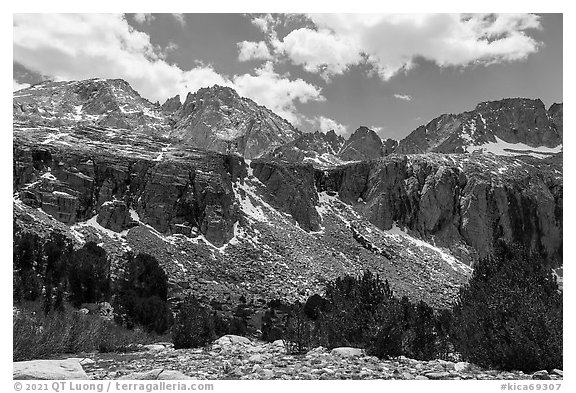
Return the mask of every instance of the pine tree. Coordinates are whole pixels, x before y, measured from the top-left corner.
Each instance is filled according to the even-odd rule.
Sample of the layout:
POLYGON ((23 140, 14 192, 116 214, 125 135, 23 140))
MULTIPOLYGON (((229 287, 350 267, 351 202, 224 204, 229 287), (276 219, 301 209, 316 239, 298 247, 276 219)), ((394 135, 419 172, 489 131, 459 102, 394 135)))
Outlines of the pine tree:
POLYGON ((541 369, 562 368, 563 355, 562 350, 562 297, 550 268, 544 261, 543 256, 517 245, 508 245, 500 243, 494 255, 486 258, 478 264, 468 285, 460 291, 458 303, 454 309, 456 341, 456 348, 464 358, 482 366, 511 370, 520 370, 529 372, 541 369))

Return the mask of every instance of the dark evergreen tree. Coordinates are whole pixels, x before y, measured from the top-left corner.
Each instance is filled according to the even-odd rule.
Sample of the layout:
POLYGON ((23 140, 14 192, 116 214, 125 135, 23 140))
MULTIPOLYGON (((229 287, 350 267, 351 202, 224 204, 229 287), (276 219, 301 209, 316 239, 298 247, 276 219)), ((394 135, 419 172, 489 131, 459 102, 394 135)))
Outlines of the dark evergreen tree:
POLYGON ((15 228, 13 240, 13 293, 14 301, 26 300, 31 301, 36 300, 42 293, 42 281, 39 269, 41 264, 42 252, 42 245, 38 236, 35 234, 27 232, 17 232, 15 228))
POLYGON ((75 251, 70 255, 68 265, 68 279, 70 291, 70 300, 75 307, 79 307, 83 303, 92 303, 109 300, 111 293, 110 264, 104 249, 100 247, 94 242, 88 242, 81 248, 75 251))
POLYGON ((123 317, 123 321, 129 329, 139 324, 149 331, 154 331, 161 334, 168 330, 172 324, 173 320, 171 311, 167 301, 168 285, 167 276, 154 257, 146 254, 139 254, 135 257, 129 255, 124 276, 119 285, 119 293, 116 299, 115 308, 123 317))
POLYGON ((494 255, 486 258, 478 263, 468 285, 460 291, 458 303, 454 309, 456 341, 456 348, 465 359, 482 366, 510 370, 514 369, 529 372, 542 369, 562 368, 563 357, 562 336, 562 297, 550 267, 546 265, 542 256, 517 245, 507 245, 502 242, 497 248, 494 255))

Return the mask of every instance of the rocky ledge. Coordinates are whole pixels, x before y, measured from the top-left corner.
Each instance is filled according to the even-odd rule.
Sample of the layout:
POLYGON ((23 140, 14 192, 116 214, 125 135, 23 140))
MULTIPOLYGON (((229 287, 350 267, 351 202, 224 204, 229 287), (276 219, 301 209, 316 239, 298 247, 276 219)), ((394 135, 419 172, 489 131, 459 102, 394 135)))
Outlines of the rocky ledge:
MULTIPOLYGON (((362 349, 342 347, 331 350, 320 347, 313 349, 304 355, 287 355, 283 342, 279 340, 272 343, 265 343, 238 336, 226 335, 217 340, 210 346, 200 349, 174 349, 170 343, 160 343, 138 347, 140 351, 121 354, 108 354, 102 353, 92 354, 86 358, 73 358, 64 360, 42 361, 36 362, 76 362, 75 370, 81 366, 89 379, 190 379, 211 380, 234 379, 302 379, 306 380, 321 379, 338 379, 425 380, 429 379, 442 380, 512 380, 541 379, 558 380, 563 378, 563 370, 539 371, 532 374, 526 374, 520 371, 509 372, 483 369, 467 362, 454 362, 441 360, 421 361, 410 359, 402 356, 389 360, 381 360, 373 356, 367 356, 362 349)), ((41 369, 29 366, 34 362, 14 362, 14 379, 20 379, 19 371, 22 363, 28 363, 27 369, 41 369)), ((60 373, 58 379, 64 379, 60 373)))

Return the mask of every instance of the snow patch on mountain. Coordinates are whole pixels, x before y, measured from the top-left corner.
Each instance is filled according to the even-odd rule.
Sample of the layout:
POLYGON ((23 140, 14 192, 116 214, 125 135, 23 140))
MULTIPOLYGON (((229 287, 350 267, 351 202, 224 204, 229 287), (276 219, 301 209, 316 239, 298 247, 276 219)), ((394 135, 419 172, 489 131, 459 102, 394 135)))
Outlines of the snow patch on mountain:
POLYGON ((440 248, 430 244, 422 240, 409 235, 406 231, 400 228, 394 223, 391 229, 384 231, 386 234, 396 237, 400 237, 407 240, 413 244, 417 247, 421 248, 425 248, 435 252, 439 254, 439 255, 454 271, 462 273, 469 276, 472 272, 472 268, 465 264, 459 261, 449 253, 440 248))
POLYGON ((553 154, 559 153, 563 151, 563 145, 561 144, 552 148, 544 146, 534 147, 521 143, 509 143, 495 136, 496 142, 490 142, 477 146, 467 146, 466 151, 470 153, 478 151, 486 152, 498 155, 505 155, 509 156, 522 155, 530 155, 537 158, 543 158, 553 154))

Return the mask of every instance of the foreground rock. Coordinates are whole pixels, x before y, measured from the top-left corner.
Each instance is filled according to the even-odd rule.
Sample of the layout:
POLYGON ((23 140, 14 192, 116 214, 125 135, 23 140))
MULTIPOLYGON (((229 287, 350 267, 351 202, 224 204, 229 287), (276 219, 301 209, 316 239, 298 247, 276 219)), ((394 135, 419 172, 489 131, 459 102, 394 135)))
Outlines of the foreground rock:
MULTIPOLYGON (((458 380, 467 379, 490 380, 525 380, 535 378, 542 373, 529 374, 482 369, 470 363, 439 360, 421 361, 410 359, 403 356, 388 360, 381 360, 373 356, 367 356, 362 349, 341 347, 331 350, 321 347, 312 349, 303 355, 288 354, 281 342, 267 343, 253 341, 243 337, 228 335, 216 340, 212 346, 201 349, 168 349, 163 352, 155 352, 147 351, 129 354, 98 354, 94 356, 95 363, 85 366, 90 377, 94 379, 194 379, 206 380, 237 379, 261 380, 272 379, 293 380, 355 379, 442 380, 458 380)), ((547 374, 550 379, 560 380, 562 371, 547 374)))
POLYGON ((137 372, 126 375, 118 379, 127 380, 183 380, 194 379, 186 375, 185 375, 178 371, 165 369, 153 369, 153 370, 142 372, 137 372))
POLYGON ((365 355, 365 351, 363 349, 348 347, 341 347, 337 348, 334 348, 331 352, 332 356, 337 356, 349 358, 352 357, 359 357, 365 355))
POLYGON ((16 362, 13 363, 13 380, 59 380, 82 379, 88 379, 87 375, 84 371, 80 363, 82 359, 78 358, 73 358, 62 360, 39 360, 16 362))

